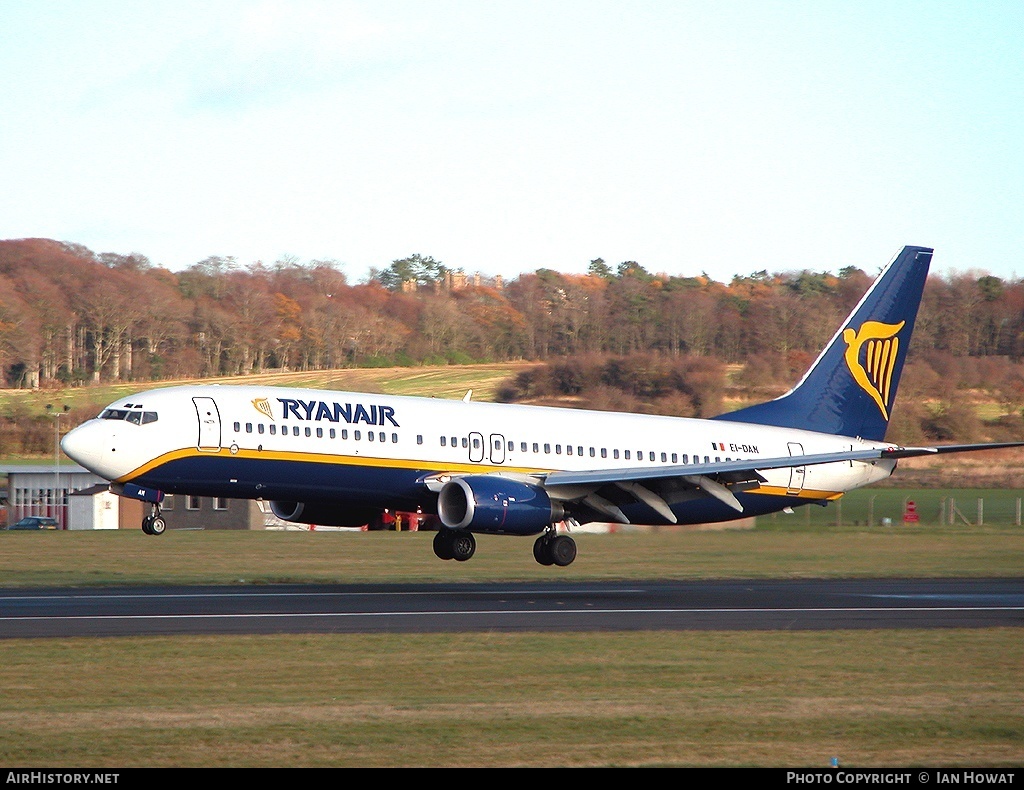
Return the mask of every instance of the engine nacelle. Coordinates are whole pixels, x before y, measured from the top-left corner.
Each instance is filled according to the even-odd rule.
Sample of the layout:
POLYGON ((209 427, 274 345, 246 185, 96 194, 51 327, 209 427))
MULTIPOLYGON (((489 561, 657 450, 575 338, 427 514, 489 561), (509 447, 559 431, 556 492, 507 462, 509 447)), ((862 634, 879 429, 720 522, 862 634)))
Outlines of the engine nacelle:
POLYGON ((472 532, 529 535, 540 533, 549 525, 564 519, 564 511, 560 504, 552 502, 544 489, 498 476, 480 475, 453 479, 440 490, 438 501, 438 515, 444 526, 455 529, 467 529, 472 532))
POLYGON ((270 506, 274 515, 285 521, 328 526, 356 527, 367 524, 381 513, 380 509, 350 506, 343 502, 335 503, 308 503, 284 501, 271 501, 270 506))

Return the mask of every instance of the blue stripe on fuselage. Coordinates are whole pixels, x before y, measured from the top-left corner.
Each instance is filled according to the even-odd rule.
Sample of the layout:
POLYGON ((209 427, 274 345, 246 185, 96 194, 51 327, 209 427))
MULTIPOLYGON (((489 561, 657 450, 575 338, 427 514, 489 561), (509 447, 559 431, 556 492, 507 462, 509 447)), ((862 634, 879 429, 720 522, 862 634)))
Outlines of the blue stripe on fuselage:
MULTIPOLYGON (((262 459, 196 455, 169 461, 132 480, 135 484, 156 488, 166 493, 244 499, 282 500, 311 502, 358 501, 365 506, 413 511, 419 506, 425 512, 436 512, 436 497, 420 481, 424 475, 436 471, 282 459, 262 459)), ((807 499, 744 492, 737 495, 744 508, 742 514, 714 498, 692 499, 672 507, 680 525, 724 522, 777 512, 783 508, 807 505, 807 499)), ((635 524, 665 524, 665 520, 641 502, 622 505, 623 513, 635 524)))
POLYGON ((425 502, 433 502, 434 496, 418 481, 428 470, 421 470, 280 459, 258 459, 197 455, 168 461, 132 480, 136 484, 158 488, 163 492, 244 499, 290 500, 302 501, 366 500, 366 505, 411 510, 425 502))

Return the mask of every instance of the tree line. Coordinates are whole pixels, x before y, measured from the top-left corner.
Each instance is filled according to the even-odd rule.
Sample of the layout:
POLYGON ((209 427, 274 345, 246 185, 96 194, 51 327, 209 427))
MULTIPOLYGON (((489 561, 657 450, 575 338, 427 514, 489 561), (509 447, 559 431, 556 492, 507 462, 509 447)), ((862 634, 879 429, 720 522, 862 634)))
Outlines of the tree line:
MULTIPOLYGON (((351 283, 336 261, 284 259, 241 265, 234 258, 211 256, 177 273, 154 264, 143 254, 94 253, 81 245, 44 239, 0 240, 0 370, 5 387, 75 386, 95 381, 150 381, 188 379, 280 369, 300 370, 518 360, 657 360, 674 365, 673 380, 702 383, 667 387, 676 399, 674 412, 706 413, 719 403, 722 384, 708 383, 728 365, 742 366, 734 377, 754 394, 775 392, 801 374, 867 288, 874 275, 850 266, 834 274, 824 271, 754 272, 720 283, 704 274, 693 277, 651 273, 635 260, 612 265, 599 258, 590 262, 587 274, 568 274, 542 267, 506 281, 453 271, 432 257, 415 254, 372 271, 365 282, 351 283)), ((975 273, 929 276, 916 328, 904 388, 954 405, 965 390, 984 388, 1014 415, 1024 395, 1024 282, 975 273)), ((618 403, 608 388, 600 397, 618 403)))

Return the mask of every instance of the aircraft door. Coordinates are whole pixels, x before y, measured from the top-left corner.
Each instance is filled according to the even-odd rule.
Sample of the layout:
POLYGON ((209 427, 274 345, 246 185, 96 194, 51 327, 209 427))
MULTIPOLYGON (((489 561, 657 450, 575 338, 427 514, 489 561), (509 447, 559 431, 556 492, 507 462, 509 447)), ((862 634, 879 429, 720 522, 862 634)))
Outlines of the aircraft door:
MULTIPOLYGON (((803 489, 806 473, 806 467, 802 465, 796 466, 790 468, 790 479, 787 494, 797 494, 803 489)), ((804 455, 804 451, 802 443, 788 442, 789 454, 792 456, 804 455)))
POLYGON ((197 447, 200 451, 217 452, 221 446, 221 427, 219 411, 214 400, 208 397, 192 397, 196 409, 199 425, 199 430, 197 447))
POLYGON ((505 441, 503 436, 498 434, 491 434, 489 438, 489 443, 490 461, 494 464, 502 464, 505 460, 505 441))
POLYGON ((478 432, 471 432, 469 435, 469 459, 471 462, 478 463, 483 461, 485 448, 484 445, 484 438, 482 434, 478 432))

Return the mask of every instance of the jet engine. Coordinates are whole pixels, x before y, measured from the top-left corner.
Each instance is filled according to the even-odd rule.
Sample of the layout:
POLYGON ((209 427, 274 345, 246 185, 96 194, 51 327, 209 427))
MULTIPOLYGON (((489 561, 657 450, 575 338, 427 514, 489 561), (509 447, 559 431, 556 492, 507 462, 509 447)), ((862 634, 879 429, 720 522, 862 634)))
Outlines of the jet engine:
POLYGON ((284 521, 305 523, 326 526, 334 526, 355 527, 367 524, 381 513, 379 509, 351 506, 343 502, 325 502, 306 503, 290 501, 271 501, 270 506, 273 514, 284 521))
POLYGON ((445 526, 452 529, 467 529, 472 532, 527 535, 538 534, 551 524, 564 519, 564 510, 560 504, 552 501, 544 490, 539 487, 496 476, 481 475, 457 478, 450 481, 440 490, 438 501, 438 516, 445 526))

